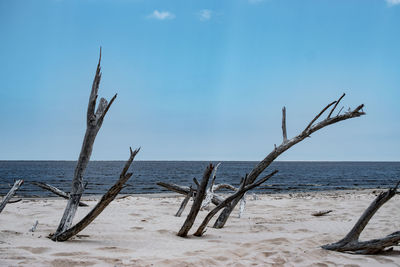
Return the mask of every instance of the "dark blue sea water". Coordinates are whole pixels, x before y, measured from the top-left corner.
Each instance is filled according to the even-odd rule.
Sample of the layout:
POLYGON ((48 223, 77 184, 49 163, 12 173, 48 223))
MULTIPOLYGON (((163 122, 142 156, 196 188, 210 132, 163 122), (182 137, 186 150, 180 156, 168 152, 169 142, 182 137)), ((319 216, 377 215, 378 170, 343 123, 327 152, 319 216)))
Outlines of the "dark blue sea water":
MULTIPOLYGON (((400 162, 274 162, 266 171, 278 169, 279 173, 270 179, 267 183, 255 191, 267 193, 309 191, 322 190, 330 190, 362 188, 387 188, 393 186, 400 177, 400 162)), ((34 180, 47 183, 69 192, 76 162, 72 161, 0 161, 0 196, 5 195, 15 179, 24 179, 25 183, 17 193, 20 196, 53 196, 52 194, 29 183, 34 180)), ((168 182, 183 185, 190 185, 194 176, 201 180, 203 171, 209 162, 193 161, 134 161, 130 169, 134 174, 121 193, 159 193, 167 191, 155 184, 159 181, 168 182)), ((88 184, 85 194, 103 194, 118 178, 124 163, 123 161, 92 161, 89 165, 85 175, 85 180, 88 184)), ((255 166, 258 162, 248 162, 231 161, 222 163, 218 170, 217 177, 217 183, 229 183, 237 186, 241 178, 255 166)))

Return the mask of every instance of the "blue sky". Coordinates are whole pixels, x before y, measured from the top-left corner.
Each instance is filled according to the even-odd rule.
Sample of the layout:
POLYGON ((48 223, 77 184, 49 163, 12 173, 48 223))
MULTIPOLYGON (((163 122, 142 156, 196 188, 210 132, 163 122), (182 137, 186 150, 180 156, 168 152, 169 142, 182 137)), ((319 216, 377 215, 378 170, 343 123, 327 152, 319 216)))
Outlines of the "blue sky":
POLYGON ((0 160, 77 160, 85 131, 85 116, 90 89, 98 58, 99 46, 103 47, 103 76, 99 95, 110 99, 115 92, 118 96, 107 116, 95 143, 92 160, 125 160, 128 156, 128 146, 142 147, 139 160, 260 160, 281 141, 281 107, 287 106, 288 137, 296 136, 324 106, 346 92, 342 105, 354 107, 364 102, 367 115, 325 128, 283 154, 278 160, 384 160, 399 161, 400 155, 400 0, 373 0, 343 1, 313 0, 294 1, 279 0, 207 0, 203 1, 99 0, 64 1, 26 0, 0 1, 0 95, 2 102, 0 106, 0 160))

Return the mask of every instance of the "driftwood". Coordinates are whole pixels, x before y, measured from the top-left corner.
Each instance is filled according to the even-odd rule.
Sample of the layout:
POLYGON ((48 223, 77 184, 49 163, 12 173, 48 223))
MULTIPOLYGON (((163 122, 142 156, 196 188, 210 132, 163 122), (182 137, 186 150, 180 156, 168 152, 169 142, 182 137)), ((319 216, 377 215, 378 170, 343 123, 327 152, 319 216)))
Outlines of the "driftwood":
POLYGON ((193 195, 193 191, 192 187, 190 187, 190 191, 189 192, 186 196, 182 202, 180 207, 176 214, 175 215, 176 217, 180 217, 186 206, 190 199, 193 195))
MULTIPOLYGON (((45 183, 39 182, 30 182, 33 184, 41 188, 49 191, 63 198, 68 199, 69 199, 69 194, 51 185, 45 183)), ((83 206, 87 207, 88 205, 80 201, 79 204, 79 206, 83 206)))
MULTIPOLYGON (((167 183, 161 182, 157 182, 156 184, 169 190, 180 194, 187 195, 188 195, 190 191, 190 187, 186 186, 182 186, 174 184, 167 183)), ((216 205, 217 205, 223 201, 224 199, 221 197, 215 194, 214 194, 212 198, 212 203, 216 205)), ((193 196, 195 196, 197 192, 197 189, 193 189, 193 196)))
POLYGON ((70 228, 84 190, 83 176, 86 168, 91 156, 94 142, 97 134, 101 127, 105 116, 110 107, 114 101, 117 95, 114 95, 109 104, 105 98, 101 98, 96 111, 96 102, 98 95, 98 91, 101 78, 101 69, 100 65, 101 59, 101 48, 100 53, 99 60, 89 99, 87 113, 87 127, 78 161, 76 166, 69 199, 62 218, 54 236, 58 236, 63 232, 70 228))
POLYGON ((319 216, 323 216, 332 212, 334 210, 323 210, 325 211, 320 211, 312 213, 311 215, 314 216, 318 217, 319 216))
MULTIPOLYGON (((286 123, 286 108, 283 108, 282 113, 282 129, 283 141, 279 146, 275 146, 272 152, 271 152, 261 161, 253 169, 248 176, 247 183, 249 184, 253 183, 262 172, 280 155, 294 145, 309 137, 313 133, 329 125, 349 119, 361 116, 365 114, 362 110, 364 106, 363 104, 341 115, 339 114, 334 117, 330 117, 338 104, 346 94, 343 94, 338 100, 331 103, 324 107, 320 113, 316 116, 313 119, 300 134, 288 140, 287 138, 286 123), (334 105, 329 114, 324 120, 316 123, 316 122, 322 115, 328 109, 333 105, 334 105)), ((241 198, 237 198, 232 201, 232 204, 226 207, 221 213, 214 225, 215 228, 222 228, 227 221, 231 213, 241 198)))
POLYGON ((279 171, 276 170, 275 171, 266 176, 258 181, 251 184, 247 184, 246 181, 249 178, 245 178, 241 185, 240 189, 230 196, 228 197, 221 203, 210 212, 208 214, 205 218, 202 223, 197 230, 194 235, 197 236, 201 236, 204 234, 206 226, 207 226, 209 222, 216 213, 223 208, 231 204, 234 199, 243 197, 243 196, 247 191, 252 189, 260 185, 265 182, 275 174, 279 171))
POLYGON ((25 181, 21 180, 16 180, 13 186, 7 194, 3 199, 1 203, 0 204, 0 214, 6 205, 14 195, 19 188, 23 183, 25 181))
POLYGON ((214 168, 213 164, 209 164, 204 172, 202 180, 196 194, 196 197, 194 201, 190 211, 184 223, 179 231, 177 235, 181 237, 186 237, 194 222, 200 209, 203 200, 206 192, 206 188, 211 174, 214 168))
POLYGON ((15 200, 10 199, 8 202, 8 204, 18 203, 19 202, 23 200, 20 198, 15 200))
POLYGON ((380 193, 373 201, 370 205, 364 212, 351 230, 344 238, 339 241, 335 243, 328 244, 321 247, 327 250, 331 250, 341 252, 348 252, 360 254, 374 254, 385 251, 386 249, 399 244, 400 242, 400 231, 395 232, 383 238, 360 242, 359 237, 362 232, 370 220, 380 207, 384 204, 394 196, 399 185, 400 181, 392 188, 385 192, 380 193))
POLYGON ((35 232, 39 222, 38 221, 37 219, 34 224, 30 230, 28 231, 32 232, 35 232))
POLYGON ((82 219, 75 225, 67 230, 57 235, 50 236, 53 241, 65 241, 77 234, 84 229, 105 209, 115 198, 118 194, 123 188, 125 184, 133 174, 127 172, 130 166, 136 155, 140 149, 133 151, 130 148, 130 157, 126 163, 121 173, 118 181, 103 195, 101 199, 93 209, 82 219))

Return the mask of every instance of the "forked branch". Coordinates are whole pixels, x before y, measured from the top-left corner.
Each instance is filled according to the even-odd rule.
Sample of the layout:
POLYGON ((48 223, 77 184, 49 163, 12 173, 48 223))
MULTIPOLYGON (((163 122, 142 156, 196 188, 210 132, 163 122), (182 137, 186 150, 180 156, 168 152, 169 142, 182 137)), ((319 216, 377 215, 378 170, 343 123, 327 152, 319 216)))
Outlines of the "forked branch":
MULTIPOLYGON (((313 133, 329 125, 342 121, 353 118, 359 117, 365 114, 362 110, 364 106, 363 104, 359 106, 353 110, 345 113, 341 115, 339 114, 334 117, 328 117, 320 122, 316 122, 326 110, 333 105, 338 103, 344 96, 342 96, 339 100, 331 103, 324 107, 311 121, 300 134, 290 139, 285 142, 285 132, 283 129, 283 141, 281 145, 275 147, 263 160, 258 163, 250 173, 248 177, 247 182, 249 184, 253 183, 257 178, 277 157, 290 148, 294 145, 300 142, 311 135, 313 133)), ((222 228, 227 221, 231 213, 239 201, 240 199, 237 198, 232 201, 232 204, 226 207, 221 213, 219 217, 213 227, 222 228)), ((283 115, 282 124, 282 128, 286 128, 286 108, 283 115)), ((332 111, 337 107, 335 106, 331 111, 332 111)))
POLYGON ((345 237, 338 242, 322 246, 324 249, 337 251, 342 252, 351 252, 361 254, 373 254, 381 252, 388 248, 399 244, 400 240, 400 231, 395 232, 383 238, 360 242, 359 237, 362 232, 370 220, 380 207, 388 201, 395 195, 400 182, 399 180, 395 187, 389 189, 389 190, 378 195, 370 205, 364 212, 351 230, 345 237))
POLYGON ((82 219, 75 225, 67 230, 57 235, 54 235, 51 237, 53 241, 65 241, 77 234, 88 226, 108 205, 113 201, 120 191, 124 188, 124 184, 128 181, 132 174, 127 172, 137 153, 139 152, 140 148, 133 151, 130 147, 130 157, 125 164, 123 169, 117 182, 103 195, 101 199, 91 211, 82 219))

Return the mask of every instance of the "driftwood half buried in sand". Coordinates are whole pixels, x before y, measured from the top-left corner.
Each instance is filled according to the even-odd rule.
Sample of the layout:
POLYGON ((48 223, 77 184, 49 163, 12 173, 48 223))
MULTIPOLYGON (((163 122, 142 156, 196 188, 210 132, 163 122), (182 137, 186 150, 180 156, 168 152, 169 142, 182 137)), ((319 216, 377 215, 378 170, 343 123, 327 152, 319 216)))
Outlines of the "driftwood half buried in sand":
MULTIPOLYGON (((63 198, 68 199, 69 199, 69 194, 51 185, 45 183, 39 182, 34 182, 36 181, 32 182, 31 183, 41 188, 49 191, 63 198)), ((83 206, 87 207, 88 205, 80 201, 79 204, 79 206, 83 206)))
POLYGON ((82 219, 76 224, 72 227, 56 236, 55 235, 51 236, 52 240, 57 241, 65 241, 77 234, 84 229, 105 209, 115 198, 118 194, 123 188, 125 184, 133 174, 127 172, 129 168, 137 153, 139 152, 140 148, 133 151, 130 148, 130 157, 126 163, 123 169, 117 182, 103 195, 101 199, 91 211, 82 219))
POLYGON ((87 124, 86 131, 79 157, 75 170, 72 184, 72 188, 68 202, 61 220, 54 236, 58 236, 63 232, 70 228, 84 190, 83 176, 91 156, 94 142, 97 135, 102 125, 104 118, 117 95, 115 95, 108 103, 106 99, 101 98, 96 111, 96 104, 98 95, 98 91, 101 78, 101 69, 100 65, 101 61, 101 47, 100 49, 100 54, 95 76, 92 86, 87 109, 87 124))
POLYGON ((323 216, 332 212, 334 210, 325 210, 321 211, 318 211, 311 214, 313 216, 317 216, 315 217, 322 216, 323 216))
POLYGON ((181 204, 179 209, 175 215, 176 217, 180 217, 186 206, 190 199, 193 195, 193 191, 192 187, 190 187, 190 191, 189 192, 184 199, 181 204))
POLYGON ((196 196, 190 211, 184 223, 179 231, 177 235, 181 237, 186 237, 194 222, 200 209, 202 203, 205 196, 206 190, 207 185, 212 172, 214 168, 213 164, 209 164, 204 172, 202 180, 197 191, 196 196))
MULTIPOLYGON (((294 137, 288 140, 287 138, 286 121, 286 108, 282 108, 282 129, 283 141, 279 146, 275 146, 272 152, 271 152, 261 161, 253 169, 248 176, 247 183, 250 184, 254 182, 257 178, 277 157, 290 148, 308 137, 313 133, 329 125, 352 118, 359 117, 365 114, 361 109, 365 106, 361 104, 353 110, 351 110, 341 115, 340 112, 334 117, 331 116, 336 107, 345 95, 344 93, 338 100, 331 103, 324 107, 318 115, 314 117, 301 133, 294 137), (325 119, 318 122, 316 122, 322 115, 328 109, 333 105, 334 105, 325 119)), ((237 198, 232 201, 231 205, 228 206, 222 211, 214 225, 215 228, 222 228, 227 221, 231 213, 240 200, 240 198, 237 198)))
POLYGON ((366 241, 359 241, 359 237, 362 232, 370 220, 380 207, 393 197, 396 193, 396 191, 400 183, 400 180, 394 187, 385 192, 380 193, 373 201, 370 205, 364 212, 348 234, 344 238, 339 241, 335 243, 328 244, 321 247, 327 250, 331 250, 341 252, 347 252, 359 254, 374 254, 385 251, 386 249, 399 244, 400 242, 400 231, 395 232, 383 238, 366 241))
POLYGON ((197 230, 194 235, 197 236, 201 236, 205 233, 205 229, 209 222, 216 213, 223 208, 231 204, 232 200, 238 198, 242 198, 245 193, 250 190, 260 185, 265 182, 279 171, 275 169, 275 171, 266 176, 258 181, 253 183, 249 185, 246 183, 247 177, 243 181, 241 186, 238 191, 237 191, 233 194, 227 198, 210 212, 208 214, 205 218, 202 223, 197 230))
POLYGON ((19 199, 15 199, 15 200, 10 199, 8 202, 8 204, 18 203, 19 202, 23 200, 20 198, 19 199))
POLYGON ((0 204, 0 214, 4 208, 9 202, 19 188, 23 183, 24 182, 21 178, 20 180, 16 180, 13 186, 7 194, 3 199, 1 203, 0 204))

